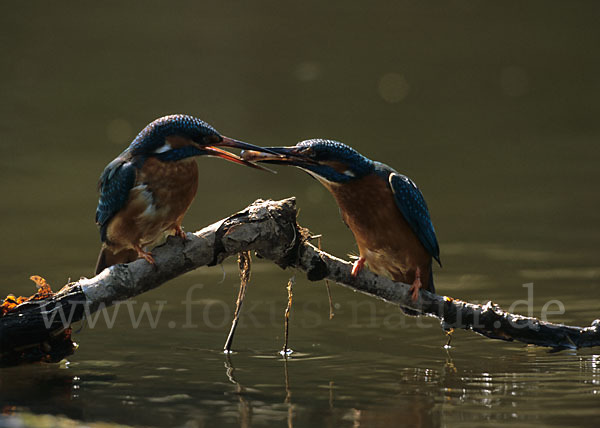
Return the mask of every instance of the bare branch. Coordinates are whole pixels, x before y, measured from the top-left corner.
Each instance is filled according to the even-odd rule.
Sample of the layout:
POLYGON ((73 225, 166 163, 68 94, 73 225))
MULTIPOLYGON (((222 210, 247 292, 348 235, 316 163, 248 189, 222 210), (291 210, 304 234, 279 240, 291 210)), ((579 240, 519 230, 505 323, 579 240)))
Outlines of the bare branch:
POLYGON ((295 198, 280 201, 266 201, 258 200, 242 211, 192 234, 188 233, 186 242, 176 237, 170 237, 165 244, 153 250, 156 267, 142 260, 125 265, 113 266, 93 278, 85 278, 65 286, 59 293, 48 299, 24 303, 0 318, 0 365, 39 360, 55 361, 73 352, 65 343, 64 333, 71 324, 82 319, 84 315, 152 289, 171 279, 196 268, 218 264, 228 257, 247 251, 255 251, 259 257, 271 260, 283 268, 293 267, 305 272, 310 281, 326 279, 421 314, 438 318, 445 329, 456 328, 471 330, 493 339, 512 340, 559 349, 600 346, 600 319, 585 328, 555 324, 505 312, 491 302, 484 305, 472 304, 421 290, 418 302, 412 302, 409 291, 410 286, 378 276, 365 269, 356 277, 351 276, 351 264, 321 251, 308 242, 309 232, 297 225, 295 198))

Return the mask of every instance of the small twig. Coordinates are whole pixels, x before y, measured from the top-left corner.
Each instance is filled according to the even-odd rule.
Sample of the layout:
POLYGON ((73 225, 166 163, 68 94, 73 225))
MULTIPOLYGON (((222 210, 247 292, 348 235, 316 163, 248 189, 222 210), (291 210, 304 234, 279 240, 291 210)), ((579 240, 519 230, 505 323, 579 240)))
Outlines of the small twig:
POLYGON ((247 286, 249 282, 251 271, 251 257, 249 251, 245 251, 238 254, 238 264, 240 271, 240 287, 236 303, 236 307, 230 331, 224 346, 224 353, 230 353, 235 331, 237 327, 243 302, 246 292, 247 286))
POLYGON ((330 288, 329 280, 325 280, 326 288, 328 296, 329 308, 329 318, 330 320, 334 318, 334 309, 333 305, 332 296, 330 288))
POLYGON ((293 285, 295 282, 295 277, 291 277, 287 285, 288 297, 288 301, 284 317, 284 345, 282 351, 280 352, 285 358, 293 352, 292 350, 288 348, 289 326, 289 318, 291 310, 293 297, 292 290, 293 285))
MULTIPOLYGON (((329 308, 329 320, 333 319, 334 315, 334 310, 331 291, 330 288, 329 280, 325 279, 325 283, 328 296, 329 308)), ((318 239, 318 247, 319 251, 322 251, 321 246, 321 239, 322 235, 317 235, 313 237, 319 238, 318 239)))
POLYGON ((447 342, 444 347, 444 348, 448 349, 451 347, 451 343, 453 336, 454 329, 452 327, 450 330, 446 331, 445 332, 448 338, 447 342))

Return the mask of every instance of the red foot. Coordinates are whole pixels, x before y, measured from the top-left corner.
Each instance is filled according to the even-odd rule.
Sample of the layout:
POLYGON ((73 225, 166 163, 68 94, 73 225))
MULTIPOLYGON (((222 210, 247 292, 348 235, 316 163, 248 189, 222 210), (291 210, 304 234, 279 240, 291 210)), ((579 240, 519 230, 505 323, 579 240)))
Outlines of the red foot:
POLYGON ((149 252, 144 251, 141 247, 137 246, 136 245, 135 249, 137 252, 138 257, 144 259, 149 263, 154 266, 155 265, 155 261, 151 253, 149 252))
POLYGON ((421 275, 420 269, 417 266, 417 269, 415 273, 415 278, 409 291, 411 293, 411 297, 413 301, 417 301, 419 296, 419 290, 422 288, 421 275))
POLYGON ((351 274, 354 277, 356 277, 362 269, 366 260, 365 258, 361 257, 359 259, 354 262, 351 274))
POLYGON ((183 239, 183 240, 187 240, 187 238, 186 234, 182 228, 180 227, 182 226, 175 226, 175 236, 177 236, 183 239))

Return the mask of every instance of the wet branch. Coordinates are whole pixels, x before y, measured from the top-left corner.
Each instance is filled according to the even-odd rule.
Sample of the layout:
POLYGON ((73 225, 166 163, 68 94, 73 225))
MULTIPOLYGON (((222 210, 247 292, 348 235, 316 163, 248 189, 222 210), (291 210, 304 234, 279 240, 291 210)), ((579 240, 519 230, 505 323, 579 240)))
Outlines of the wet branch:
POLYGON ((71 324, 98 310, 150 290, 176 277, 199 267, 220 264, 224 259, 246 251, 255 251, 258 257, 271 260, 282 268, 293 267, 305 272, 310 281, 326 279, 391 303, 440 319, 445 329, 457 328, 471 330, 490 338, 527 343, 560 349, 600 346, 600 320, 594 321, 590 327, 581 328, 550 323, 505 312, 490 301, 482 306, 422 291, 418 302, 412 302, 407 284, 397 283, 376 275, 364 268, 356 278, 350 275, 352 264, 321 251, 309 242, 310 232, 297 225, 295 198, 279 201, 257 201, 242 211, 188 236, 186 241, 176 237, 169 238, 165 244, 153 250, 156 266, 151 266, 144 259, 125 265, 114 266, 94 277, 67 284, 59 293, 48 299, 24 303, 0 318, 0 366, 26 361, 55 361, 74 351, 64 336, 71 324))

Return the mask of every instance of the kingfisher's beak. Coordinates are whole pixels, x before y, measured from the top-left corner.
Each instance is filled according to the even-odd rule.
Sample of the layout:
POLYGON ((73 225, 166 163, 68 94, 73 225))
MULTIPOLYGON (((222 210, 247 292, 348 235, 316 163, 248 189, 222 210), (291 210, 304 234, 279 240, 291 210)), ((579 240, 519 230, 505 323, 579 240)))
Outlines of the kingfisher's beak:
POLYGON ((242 149, 243 150, 249 150, 258 152, 267 151, 267 149, 237 140, 226 137, 222 137, 222 140, 211 145, 202 147, 208 156, 218 157, 226 160, 260 170, 276 173, 275 171, 260 165, 254 163, 239 156, 219 148, 218 146, 222 146, 242 149))
POLYGON ((277 155, 278 153, 269 148, 265 148, 227 137, 223 136, 221 141, 218 143, 212 145, 222 146, 254 151, 270 153, 270 154, 277 155))
POLYGON ((300 151, 299 147, 294 146, 290 147, 273 147, 261 148, 261 151, 249 150, 245 150, 241 152, 241 157, 245 160, 251 162, 262 162, 266 163, 291 165, 299 167, 305 167, 311 165, 318 165, 319 163, 300 151))

